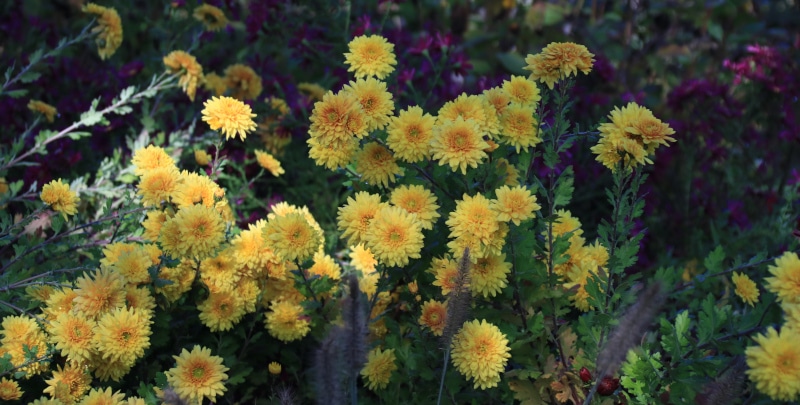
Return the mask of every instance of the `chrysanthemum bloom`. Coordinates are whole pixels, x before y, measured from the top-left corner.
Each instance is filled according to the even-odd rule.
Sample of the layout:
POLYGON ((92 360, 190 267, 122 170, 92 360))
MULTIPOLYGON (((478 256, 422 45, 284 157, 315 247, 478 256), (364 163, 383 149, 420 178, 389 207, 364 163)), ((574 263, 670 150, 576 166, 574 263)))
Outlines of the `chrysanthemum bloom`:
POLYGON ((486 256, 477 258, 477 260, 470 269, 470 289, 473 296, 481 295, 486 298, 496 296, 503 288, 507 286, 507 276, 511 269, 511 264, 505 261, 505 254, 495 255, 497 254, 491 254, 486 256))
POLYGON ((101 268, 91 274, 88 273, 81 276, 76 282, 76 296, 74 300, 74 309, 82 313, 91 319, 97 319, 102 315, 117 308, 125 306, 125 292, 124 290, 126 283, 123 276, 114 270, 101 268))
POLYGON ((196 276, 193 259, 184 258, 179 265, 172 267, 161 267, 157 278, 170 281, 172 283, 161 286, 156 286, 155 292, 163 295, 171 303, 176 301, 185 293, 190 290, 196 276))
POLYGON ((446 311, 447 307, 445 303, 434 300, 429 300, 422 305, 421 311, 421 315, 418 321, 420 325, 428 328, 436 336, 442 336, 444 330, 446 318, 446 311))
POLYGON ((216 7, 208 4, 204 4, 194 9, 193 14, 194 18, 202 23, 205 27, 207 31, 218 31, 224 28, 228 25, 228 21, 223 11, 216 7))
POLYGON ((62 402, 57 400, 51 399, 45 396, 40 397, 40 398, 30 402, 29 405, 64 405, 62 402))
POLYGON ((207 207, 214 207, 216 199, 224 196, 224 190, 217 185, 212 179, 206 176, 184 170, 179 174, 178 183, 171 194, 171 201, 181 208, 189 207, 196 204, 201 204, 207 207))
MULTIPOLYGON (((498 116, 502 116, 503 113, 511 101, 511 96, 500 87, 494 87, 486 90, 482 93, 485 100, 494 107, 496 112, 498 116)), ((537 95, 538 93, 538 87, 537 89, 537 95)))
POLYGON ((371 184, 378 185, 388 188, 390 184, 396 181, 395 176, 404 174, 404 171, 397 163, 392 154, 387 148, 376 142, 369 142, 355 155, 356 171, 362 175, 361 180, 371 184))
POLYGON ((68 312, 59 314, 56 320, 51 321, 50 332, 50 342, 54 344, 64 357, 73 362, 88 361, 91 353, 94 349, 94 330, 96 326, 96 322, 79 312, 68 312))
POLYGON ((142 205, 146 207, 155 206, 160 206, 163 201, 169 201, 170 196, 179 184, 180 174, 176 167, 162 167, 151 169, 143 174, 137 187, 137 195, 142 196, 142 205))
POLYGON ((783 327, 786 331, 791 330, 798 332, 800 332, 800 303, 788 303, 784 302, 781 306, 784 312, 784 323, 783 327))
POLYGON ((368 388, 374 391, 378 389, 383 389, 387 386, 393 371, 397 369, 397 365, 395 363, 396 357, 394 353, 394 349, 390 349, 383 351, 379 348, 375 348, 368 353, 367 361, 360 373, 367 381, 368 388))
POLYGON ((54 291, 47 300, 42 308, 42 310, 44 317, 48 322, 52 322, 57 319, 60 314, 72 311, 74 304, 74 298, 78 297, 74 289, 67 287, 62 287, 54 291))
POLYGON ((54 399, 59 400, 65 404, 74 404, 80 400, 83 396, 91 387, 92 377, 87 367, 80 362, 68 362, 65 367, 57 366, 57 370, 52 371, 52 377, 46 380, 48 387, 43 390, 43 393, 47 393, 54 399))
POLYGON ((282 167, 280 162, 274 157, 270 154, 264 151, 256 150, 255 153, 258 164, 263 168, 269 171, 273 176, 277 177, 286 172, 282 167))
POLYGON ((558 80, 564 79, 570 76, 576 76, 579 69, 582 73, 587 74, 591 71, 594 61, 594 55, 584 46, 569 42, 563 43, 553 42, 546 46, 541 53, 534 55, 528 55, 525 60, 528 66, 523 69, 531 70, 530 80, 537 80, 547 84, 551 90, 558 80))
POLYGON ((232 290, 236 282, 241 278, 242 274, 238 272, 234 255, 235 250, 231 248, 221 251, 217 256, 204 259, 200 262, 200 273, 201 279, 206 285, 210 289, 217 291, 223 290, 228 291, 232 290))
POLYGON ((541 99, 537 85, 532 81, 522 76, 511 76, 511 79, 503 82, 502 90, 509 95, 511 103, 517 103, 522 105, 532 107, 534 110, 536 106, 541 99))
POLYGON ((223 95, 227 90, 227 86, 225 82, 224 78, 213 72, 204 75, 202 82, 204 88, 212 93, 213 95, 218 97, 223 95))
POLYGON ((397 62, 394 53, 394 44, 389 43, 384 37, 377 35, 362 36, 355 37, 348 45, 349 52, 345 53, 345 64, 350 65, 347 72, 355 72, 354 76, 358 78, 374 76, 379 79, 383 79, 394 71, 394 66, 397 62))
POLYGON ((296 85, 299 92, 313 101, 314 100, 318 101, 322 100, 326 92, 326 91, 320 84, 303 82, 296 85))
POLYGON ((392 117, 387 129, 388 136, 386 142, 390 149, 395 153, 396 157, 407 162, 412 163, 427 159, 430 155, 430 143, 433 138, 433 128, 436 118, 426 113, 418 106, 411 106, 405 110, 401 110, 398 116, 392 117))
POLYGON ((362 273, 359 279, 359 288, 366 296, 371 301, 377 292, 377 285, 380 278, 380 273, 374 271, 370 273, 362 273))
POLYGON ((759 301, 759 291, 754 281, 749 278, 746 274, 734 272, 732 276, 732 281, 735 287, 735 294, 745 302, 751 306, 753 306, 759 301))
POLYGON ((217 396, 223 394, 227 390, 223 383, 229 378, 226 372, 228 368, 223 365, 223 359, 217 356, 213 356, 210 349, 195 345, 190 353, 184 348, 179 356, 172 356, 176 361, 176 366, 165 372, 169 384, 182 399, 193 405, 200 405, 206 397, 213 403, 217 396))
POLYGON ((114 392, 110 387, 105 389, 97 388, 92 388, 89 392, 79 403, 79 405, 112 405, 110 404, 118 405, 122 403, 125 395, 119 392, 114 392))
POLYGON ((263 233, 263 237, 271 246, 278 257, 284 260, 298 260, 302 261, 310 258, 319 247, 322 239, 322 234, 317 230, 313 228, 302 214, 298 213, 292 213, 282 216, 278 216, 268 221, 263 233))
POLYGON ((792 252, 786 252, 776 260, 774 265, 769 265, 769 271, 773 277, 764 278, 767 283, 766 288, 777 295, 778 301, 782 303, 800 303, 800 259, 796 253, 792 252))
MULTIPOLYGON (((452 238, 464 238, 475 237, 480 244, 485 245, 490 244, 493 235, 499 228, 498 213, 491 208, 491 201, 481 194, 471 196, 464 194, 462 200, 456 201, 456 209, 449 216, 446 222, 451 231, 449 236, 452 238)), ((477 256, 480 251, 472 250, 477 256)))
POLYGON ((745 351, 746 361, 749 368, 746 372, 751 381, 755 383, 757 389, 774 400, 785 401, 796 401, 800 393, 800 348, 796 343, 796 336, 792 330, 784 330, 779 333, 773 328, 769 326, 766 335, 760 334, 756 335, 754 339, 758 345, 749 347, 745 351))
POLYGON ((144 230, 143 237, 147 240, 153 242, 157 241, 160 233, 161 228, 168 218, 167 214, 163 211, 157 211, 148 211, 146 218, 142 223, 144 230))
POLYGON ((270 335, 284 342, 289 342, 303 338, 310 330, 310 323, 309 318, 305 315, 303 307, 300 304, 284 300, 272 301, 270 307, 271 311, 265 314, 265 325, 268 330, 270 335))
POLYGON ((505 144, 515 147, 517 153, 530 147, 536 145, 542 141, 539 135, 539 124, 534 117, 534 107, 513 103, 508 106, 500 117, 501 126, 500 141, 505 144))
POLYGON ((266 221, 260 220, 255 223, 248 225, 248 229, 241 232, 231 241, 231 257, 235 260, 239 267, 251 269, 252 270, 264 267, 268 261, 276 259, 274 252, 265 241, 263 234, 264 227, 266 226, 266 221))
POLYGON ((27 106, 28 109, 34 112, 36 112, 44 116, 49 123, 53 122, 55 117, 58 113, 56 108, 48 104, 38 100, 30 100, 27 106))
POLYGON ((196 149, 198 150, 194 150, 194 155, 195 161, 198 165, 202 166, 206 166, 210 164, 211 164, 213 157, 206 152, 207 151, 200 149, 196 149))
POLYGON ((0 381, 0 399, 6 401, 13 401, 22 398, 23 392, 16 381, 3 377, 0 381))
POLYGON ((34 319, 26 316, 5 316, 0 325, 0 349, 3 354, 9 354, 11 357, 11 364, 15 367, 15 371, 26 373, 26 377, 39 374, 47 370, 50 362, 46 359, 47 349, 47 338, 45 334, 34 319), (29 350, 37 349, 35 355, 37 359, 42 359, 44 360, 31 363, 27 360, 26 349, 29 350))
POLYGON ((131 162, 134 166, 134 174, 140 177, 152 169, 166 167, 175 167, 175 162, 173 158, 169 156, 163 148, 149 144, 147 147, 138 149, 133 153, 131 162))
POLYGON ((514 187, 502 186, 496 190, 496 199, 491 200, 490 206, 497 214, 497 220, 506 222, 511 221, 516 225, 519 226, 521 222, 534 217, 534 212, 540 210, 541 206, 537 202, 537 198, 527 189, 521 186, 514 187))
POLYGON ((101 59, 106 59, 114 54, 121 44, 123 39, 123 30, 120 17, 116 10, 112 8, 103 7, 93 3, 89 3, 83 7, 82 11, 86 13, 97 15, 97 26, 92 29, 92 32, 96 34, 96 43, 98 47, 98 53, 101 59))
POLYGON ((675 138, 669 137, 675 132, 669 126, 653 116, 651 111, 632 102, 622 108, 615 108, 609 115, 611 122, 601 124, 598 128, 600 132, 600 140, 591 150, 599 156, 595 159, 614 171, 622 164, 623 169, 630 170, 637 165, 649 164, 653 161, 649 158, 660 145, 668 145, 667 141, 674 142, 675 138))
POLYGON ((262 79, 253 69, 248 66, 241 64, 235 64, 226 68, 224 78, 227 88, 232 90, 231 97, 241 100, 256 100, 263 90, 262 79))
POLYGON ((25 288, 25 294, 32 299, 41 303, 43 303, 47 301, 52 293, 55 291, 55 287, 48 285, 31 285, 25 288))
POLYGON ((579 236, 583 234, 583 230, 581 228, 581 223, 579 219, 572 216, 571 211, 567 210, 556 210, 557 219, 553 223, 552 233, 554 238, 557 236, 565 235, 571 231, 573 236, 579 236))
POLYGON ((323 138, 327 143, 335 140, 343 141, 353 136, 361 138, 367 134, 367 121, 358 99, 352 93, 341 91, 335 94, 330 91, 324 95, 323 100, 315 103, 310 119, 309 135, 313 138, 323 138), (361 125, 353 126, 352 117, 361 117, 361 125))
POLYGON ((394 104, 392 100, 392 94, 387 91, 386 83, 370 77, 366 79, 358 79, 349 83, 343 87, 342 91, 350 93, 358 100, 367 119, 367 131, 372 131, 376 129, 382 129, 386 127, 394 111, 394 104))
POLYGON ((262 293, 262 289, 259 284, 259 281, 249 277, 241 277, 234 287, 233 291, 237 293, 238 297, 244 308, 246 313, 252 313, 256 311, 256 305, 260 296, 262 293))
POLYGON ((356 193, 354 197, 348 197, 347 201, 344 206, 338 208, 337 222, 339 231, 342 231, 342 238, 348 238, 348 243, 353 244, 358 244, 363 241, 369 224, 374 217, 378 210, 390 204, 381 201, 381 196, 377 194, 371 194, 365 191, 361 191, 356 193))
POLYGON ((390 199, 391 204, 399 207, 412 214, 416 215, 422 229, 433 229, 433 225, 440 216, 438 212, 437 197, 429 190, 420 185, 403 185, 394 189, 391 194, 390 199))
POLYGON ((163 58, 163 62, 169 73, 180 76, 178 83, 192 102, 194 99, 198 83, 202 80, 203 74, 202 67, 197 61, 195 57, 184 51, 177 50, 170 53, 163 58))
POLYGON ((359 143, 358 139, 353 138, 342 140, 329 140, 319 137, 311 137, 307 141, 309 148, 309 155, 315 162, 319 166, 323 166, 331 170, 335 170, 338 168, 343 168, 349 164, 359 149, 359 143))
MULTIPOLYGON (((307 206, 300 207, 284 202, 274 204, 270 207, 271 211, 267 216, 268 221, 280 216, 284 216, 293 213, 302 214, 311 227, 321 234, 325 233, 319 224, 310 213, 307 206)), ((322 249, 322 243, 318 248, 322 249)))
POLYGON ((140 288, 135 286, 128 286, 126 289, 126 298, 127 308, 137 309, 147 318, 151 318, 153 315, 153 311, 156 306, 155 299, 151 294, 149 289, 145 287, 140 288))
POLYGON ((208 327, 213 332, 228 331, 241 320, 245 313, 245 309, 243 303, 234 291, 219 290, 221 291, 212 292, 207 299, 197 306, 200 313, 199 317, 202 323, 208 327))
POLYGON ((364 238, 367 246, 372 250, 379 261, 388 266, 406 266, 411 258, 419 258, 423 243, 423 237, 420 224, 415 215, 407 212, 401 208, 391 206, 379 209, 369 224, 364 238))
POLYGON ((268 366, 268 369, 270 373, 274 375, 279 375, 281 372, 281 368, 282 370, 281 364, 277 362, 270 362, 268 366))
POLYGON ((466 377, 474 380, 474 389, 484 389, 496 387, 500 379, 500 374, 504 369, 510 357, 507 337, 496 326, 483 320, 475 320, 465 323, 458 333, 453 337, 451 356, 453 363, 458 371, 466 377))
POLYGON ((193 205, 179 210, 174 217, 170 219, 163 225, 160 238, 164 251, 174 257, 189 257, 201 259, 212 255, 224 240, 224 234, 225 226, 219 213, 213 208, 206 207, 202 205, 193 205))
POLYGON ((313 257, 314 264, 309 268, 308 272, 312 275, 320 276, 321 277, 326 276, 334 280, 339 280, 341 277, 341 267, 336 263, 332 257, 319 250, 313 257))
POLYGON ((512 186, 512 187, 520 185, 519 180, 519 172, 506 158, 495 159, 494 165, 504 178, 504 185, 512 186))
POLYGON ((365 247, 364 243, 361 243, 356 246, 351 246, 349 255, 351 260, 351 265, 364 274, 375 272, 378 263, 370 249, 365 247))
POLYGON ((472 119, 478 127, 478 132, 481 136, 486 135, 492 136, 498 134, 500 130, 500 124, 497 112, 489 101, 482 95, 468 95, 464 93, 443 105, 438 112, 437 117, 437 124, 443 124, 447 121, 455 121, 459 116, 466 121, 472 119))
POLYGON ((446 121, 435 129, 435 134, 430 146, 433 159, 439 160, 440 165, 448 164, 454 172, 460 168, 465 175, 467 166, 474 168, 488 155, 483 151, 490 146, 483 138, 475 121, 471 119, 465 121, 461 116, 453 121, 446 121))
POLYGON ((256 116, 248 105, 234 98, 222 96, 224 97, 214 97, 204 102, 204 108, 202 111, 202 120, 208 123, 209 127, 213 130, 218 130, 229 139, 238 135, 243 141, 248 133, 254 131, 257 127, 252 118, 256 116))
POLYGON ((94 337, 97 348, 102 355, 103 359, 108 359, 112 361, 118 361, 129 366, 134 364, 136 360, 144 355, 144 350, 150 347, 151 323, 147 313, 131 308, 119 308, 107 313, 98 320, 98 326, 94 337))
POLYGON ((447 296, 456 287, 456 283, 459 272, 458 267, 458 263, 449 256, 434 258, 431 263, 431 267, 428 271, 434 274, 435 278, 433 285, 440 287, 442 295, 447 296))
POLYGON ((65 218, 69 215, 74 215, 77 211, 76 205, 79 201, 79 198, 76 192, 71 191, 68 184, 63 183, 61 179, 54 180, 43 186, 40 196, 41 200, 46 204, 50 205, 53 210, 61 213, 65 218))

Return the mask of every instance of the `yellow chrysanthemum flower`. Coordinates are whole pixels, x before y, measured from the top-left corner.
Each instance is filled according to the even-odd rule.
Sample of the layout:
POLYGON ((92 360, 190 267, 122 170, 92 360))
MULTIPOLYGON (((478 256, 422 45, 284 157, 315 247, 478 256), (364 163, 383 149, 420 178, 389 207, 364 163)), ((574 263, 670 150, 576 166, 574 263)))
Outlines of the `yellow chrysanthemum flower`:
POLYGON ((792 252, 786 252, 776 260, 774 265, 769 265, 769 271, 773 277, 765 278, 767 291, 768 290, 776 294, 779 302, 794 303, 800 303, 800 259, 796 253, 792 252))
POLYGON ((473 296, 481 295, 486 298, 496 296, 503 288, 507 286, 507 276, 511 270, 511 264, 505 261, 505 254, 491 254, 486 256, 477 258, 477 260, 470 269, 470 278, 469 285, 473 296))
POLYGON ((778 332, 773 328, 769 326, 766 335, 760 334, 756 335, 754 339, 758 345, 749 347, 745 351, 746 361, 749 368, 746 372, 750 380, 754 382, 757 389, 774 400, 783 401, 795 401, 800 395, 800 348, 796 343, 796 335, 790 330, 778 332))
POLYGON ((96 322, 79 312, 69 312, 59 314, 56 320, 51 321, 50 334, 50 342, 54 344, 64 357, 73 362, 88 361, 94 348, 94 330, 96 327, 96 322))
POLYGON ((754 281, 749 278, 746 274, 734 272, 732 276, 732 281, 735 287, 734 293, 745 302, 751 306, 753 306, 759 301, 759 291, 754 281))
POLYGON ((66 405, 61 402, 61 401, 53 399, 48 398, 44 396, 40 398, 33 401, 28 404, 30 405, 66 405))
POLYGON ((284 342, 289 342, 303 338, 310 330, 310 322, 308 318, 305 314, 303 308, 300 304, 284 300, 272 301, 270 307, 271 311, 265 314, 265 325, 270 335, 284 342))
POLYGON ((74 309, 85 315, 91 319, 97 319, 104 314, 117 308, 125 306, 125 287, 126 283, 123 276, 114 270, 102 268, 90 274, 85 274, 76 281, 76 285, 74 303, 74 309))
POLYGON ((181 263, 174 267, 161 267, 157 278, 170 281, 171 283, 155 288, 156 293, 163 294, 167 301, 171 303, 177 301, 182 295, 190 290, 196 276, 196 272, 194 260, 184 258, 181 263))
POLYGON ((312 136, 307 141, 309 148, 309 155, 315 162, 319 166, 323 166, 329 169, 334 170, 346 167, 352 160, 355 154, 359 149, 359 143, 358 139, 353 138, 342 140, 329 140, 319 137, 312 136))
POLYGON ((446 303, 433 300, 429 300, 422 305, 421 311, 421 315, 418 321, 420 325, 428 328, 436 336, 442 336, 446 321, 447 307, 446 303))
POLYGON ((228 25, 228 21, 223 11, 216 7, 208 4, 204 4, 194 9, 193 14, 194 18, 202 23, 205 27, 207 31, 218 31, 224 28, 228 25))
POLYGON ((202 166, 206 166, 210 164, 211 164, 213 158, 204 150, 200 149, 196 149, 198 150, 194 150, 194 155, 195 161, 198 165, 202 166))
POLYGON ((361 243, 356 246, 351 246, 349 255, 351 259, 351 265, 364 274, 375 272, 378 263, 370 249, 365 247, 364 243, 361 243))
POLYGON ((318 84, 314 83, 310 83, 302 82, 297 85, 298 91, 312 100, 321 101, 325 95, 326 91, 323 87, 318 84))
POLYGON ((321 277, 326 276, 334 280, 339 280, 341 277, 341 267, 336 263, 332 257, 321 251, 315 253, 313 259, 314 263, 308 270, 308 274, 319 276, 321 277))
POLYGON ((222 96, 224 97, 214 97, 204 102, 204 108, 202 111, 202 120, 207 123, 212 130, 218 130, 229 139, 238 135, 243 141, 249 132, 256 130, 257 126, 252 118, 256 116, 248 105, 234 98, 222 96))
POLYGON ((210 289, 214 291, 231 291, 242 276, 238 269, 234 255, 235 249, 229 248, 219 253, 216 257, 211 257, 204 259, 200 262, 200 275, 201 279, 206 285, 210 289))
POLYGON ((504 369, 510 357, 507 337, 496 326, 483 320, 475 320, 465 323, 458 333, 453 337, 451 357, 454 365, 459 372, 469 378, 474 379, 474 389, 484 389, 496 387, 500 379, 500 374, 504 369))
POLYGON ((270 373, 274 375, 279 375, 281 372, 281 368, 282 370, 281 364, 277 362, 270 362, 268 366, 268 369, 270 373))
POLYGON ((389 205, 388 203, 382 202, 380 194, 371 194, 365 191, 361 191, 356 193, 354 197, 348 197, 347 201, 344 206, 338 208, 337 222, 339 231, 342 231, 342 238, 348 238, 348 243, 353 244, 358 244, 364 240, 369 223, 374 217, 378 210, 389 205))
POLYGON ((503 186, 496 190, 496 199, 491 200, 490 206, 497 214, 497 220, 506 222, 510 221, 519 226, 522 221, 535 217, 534 212, 540 210, 541 206, 537 202, 536 196, 532 195, 529 190, 521 186, 512 188, 508 186, 503 186))
POLYGON ((568 77, 577 75, 578 70, 587 75, 591 70, 594 62, 593 55, 585 46, 569 42, 563 43, 554 42, 549 44, 543 49, 541 53, 534 55, 528 55, 525 60, 528 65, 524 69, 531 71, 530 80, 537 80, 546 84, 552 90, 555 82, 568 77))
POLYGON ((223 365, 223 359, 217 356, 213 356, 210 349, 195 345, 190 353, 184 348, 179 356, 172 356, 176 361, 176 366, 165 372, 169 384, 182 399, 192 405, 201 405, 206 398, 215 403, 217 395, 223 395, 227 389, 223 383, 229 378, 225 372, 229 369, 223 365))
POLYGON ((160 239, 165 252, 175 257, 189 257, 202 259, 213 255, 225 238, 225 226, 220 214, 214 209, 199 204, 179 209, 174 218, 169 219, 163 226, 160 239))
POLYGON ((61 179, 57 180, 54 180, 43 186, 40 196, 41 199, 44 203, 49 205, 54 211, 62 213, 65 218, 69 215, 73 215, 77 213, 76 203, 80 202, 76 192, 71 191, 68 184, 63 183, 61 179))
POLYGON ((358 100, 352 93, 341 91, 335 94, 330 91, 324 95, 323 100, 315 103, 310 119, 309 135, 313 138, 321 138, 327 142, 347 140, 353 136, 361 138, 368 134, 367 119, 358 100))
POLYGON ((438 212, 437 197, 429 190, 420 185, 403 185, 394 189, 390 196, 390 200, 391 204, 399 207, 412 214, 416 215, 422 229, 433 229, 433 225, 440 216, 438 212))
POLYGON ((438 112, 437 117, 437 124, 441 125, 449 121, 456 121, 459 117, 466 121, 473 120, 477 127, 480 136, 487 135, 492 136, 498 134, 500 130, 500 124, 497 112, 491 103, 482 95, 468 95, 463 93, 454 100, 449 101, 442 106, 438 112))
POLYGON ((110 388, 100 389, 102 388, 92 388, 89 392, 79 403, 79 405, 117 405, 121 404, 124 398, 124 394, 119 392, 115 392, 110 388))
POLYGON ((83 396, 91 387, 92 377, 87 367, 79 362, 68 362, 65 367, 57 366, 57 370, 54 370, 51 378, 46 380, 48 387, 43 390, 43 393, 47 393, 54 399, 59 400, 66 405, 74 404, 80 400, 83 396))
POLYGON ((397 158, 410 163, 418 162, 427 159, 431 155, 430 144, 433 138, 433 129, 436 118, 427 113, 417 106, 412 106, 408 108, 400 111, 398 116, 391 118, 387 130, 388 135, 386 141, 387 145, 395 154, 397 158))
POLYGON ((535 109, 537 104, 541 99, 540 93, 538 88, 534 82, 522 76, 511 76, 510 80, 503 81, 502 89, 509 97, 511 102, 526 106, 532 107, 532 109, 535 109))
POLYGON ((273 176, 277 177, 286 172, 282 167, 280 162, 274 157, 270 154, 264 151, 260 150, 256 150, 255 153, 258 164, 263 168, 269 171, 273 176))
POLYGON ((289 213, 282 216, 277 216, 269 220, 263 231, 263 236, 271 245, 277 256, 283 260, 297 260, 302 261, 311 257, 318 249, 322 240, 322 234, 309 223, 302 213, 289 213))
POLYGON ((9 401, 13 401, 17 400, 21 398, 24 392, 20 388, 17 382, 4 377, 0 381, 0 400, 9 401))
POLYGON ((142 175, 137 186, 137 195, 142 196, 142 205, 145 207, 160 206, 163 201, 169 201, 170 197, 179 185, 180 173, 176 167, 173 166, 169 167, 162 167, 151 169, 142 175))
POLYGON ((227 90, 227 85, 224 78, 213 72, 204 75, 202 83, 204 88, 212 93, 213 95, 218 97, 223 95, 227 90))
MULTIPOLYGON (((486 90, 482 93, 485 100, 494 107, 496 112, 498 116, 502 116, 503 113, 508 106, 511 102, 511 96, 501 87, 494 87, 486 90)), ((537 95, 538 93, 538 87, 537 89, 537 95)))
POLYGON ((57 319, 60 314, 72 311, 74 304, 74 298, 78 297, 74 289, 66 287, 57 289, 53 292, 47 300, 42 308, 42 310, 44 317, 47 321, 52 322, 57 319))
POLYGON ((676 140, 668 135, 676 133, 669 126, 658 119, 647 109, 632 102, 622 108, 615 108, 609 115, 611 122, 599 125, 600 139, 596 145, 590 149, 599 156, 595 159, 613 171, 617 170, 621 162, 624 170, 630 170, 637 165, 652 164, 650 157, 659 145, 665 145, 676 140))
POLYGON ((163 211, 151 211, 147 213, 146 218, 142 223, 144 230, 143 237, 150 242, 154 242, 158 240, 161 228, 168 218, 167 213, 163 211))
POLYGON ((513 103, 506 108, 500 118, 501 126, 500 141, 505 144, 515 147, 517 153, 530 147, 536 145, 542 141, 539 135, 539 124, 534 117, 534 107, 513 103))
POLYGON ((25 378, 39 374, 47 370, 49 365, 47 358, 47 338, 45 334, 34 319, 26 316, 5 316, 0 325, 0 353, 5 354, 9 354, 11 357, 10 361, 16 371, 26 373, 25 378), (36 348, 35 357, 42 360, 30 363, 27 359, 26 348, 29 350, 36 348))
POLYGON ((385 265, 402 267, 408 264, 410 258, 419 258, 423 245, 423 237, 420 224, 415 215, 407 212, 401 208, 391 206, 379 209, 375 214, 374 218, 370 221, 364 238, 367 246, 372 250, 379 261, 385 265))
POLYGON ((388 123, 394 111, 394 104, 392 100, 392 94, 388 92, 386 83, 371 77, 366 79, 358 79, 349 83, 343 87, 342 91, 350 93, 358 100, 367 119, 367 131, 371 131, 385 128, 388 123))
POLYGON ((95 41, 98 47, 98 53, 101 59, 106 59, 114 54, 121 44, 123 40, 123 29, 120 17, 115 9, 101 6, 94 3, 89 3, 83 7, 82 12, 97 15, 97 26, 91 30, 97 35, 95 41))
POLYGON ((383 79, 394 71, 394 67, 397 63, 394 53, 394 44, 389 43, 384 37, 377 35, 362 35, 355 38, 348 44, 349 52, 345 53, 345 64, 349 65, 348 72, 355 72, 354 76, 358 78, 374 76, 379 79, 383 79))
POLYGON ((179 173, 178 183, 171 194, 171 201, 181 208, 189 207, 196 204, 201 204, 207 207, 214 207, 216 203, 216 199, 224 196, 225 191, 211 179, 207 176, 191 172, 185 170, 179 173))
POLYGON ((465 120, 459 116, 456 120, 452 121, 447 120, 435 128, 434 137, 430 145, 430 149, 432 153, 432 158, 438 160, 440 165, 448 164, 454 172, 460 168, 462 173, 466 174, 467 165, 476 169, 479 163, 488 156, 485 151, 489 146, 482 136, 478 126, 473 119, 465 120))
POLYGON ((184 51, 177 50, 171 52, 163 58, 163 62, 170 74, 179 75, 179 84, 192 102, 194 99, 198 83, 202 80, 203 76, 202 66, 198 63, 195 57, 184 51))
POLYGON ((262 92, 263 88, 261 77, 250 67, 242 64, 235 64, 226 68, 224 78, 227 89, 232 91, 231 96, 242 101, 247 100, 254 100, 258 98, 262 92))
POLYGON ((202 323, 208 327, 213 332, 220 332, 229 330, 241 320, 245 313, 245 308, 237 293, 233 291, 220 290, 211 293, 208 298, 197 307, 200 312, 199 317, 202 323))
POLYGON ((153 312, 156 306, 155 299, 151 294, 149 289, 145 287, 140 288, 135 286, 128 286, 126 289, 126 298, 127 308, 138 309, 146 318, 150 318, 154 315, 153 312))
MULTIPOLYGON (((457 239, 463 238, 468 239, 474 238, 479 243, 485 246, 491 244, 495 232, 497 232, 500 226, 497 212, 491 208, 491 201, 481 194, 471 196, 464 194, 462 200, 456 201, 456 209, 450 214, 446 223, 451 231, 449 237, 457 239)), ((474 258, 483 253, 472 248, 474 258)))
POLYGON ((55 287, 48 285, 31 285, 25 288, 25 294, 32 299, 39 302, 43 303, 47 301, 52 293, 55 291, 55 287))
POLYGON ((581 227, 581 223, 579 219, 573 216, 569 210, 556 210, 557 219, 553 223, 552 233, 554 238, 558 236, 565 235, 570 232, 572 232, 572 236, 580 236, 584 233, 581 227))
POLYGON ((456 280, 459 274, 458 263, 449 256, 437 257, 432 260, 430 269, 428 271, 434 274, 435 278, 433 285, 440 287, 443 296, 447 296, 456 286, 456 280))
POLYGON ((115 310, 107 313, 98 320, 94 338, 97 347, 103 358, 112 361, 117 361, 129 366, 133 365, 137 359, 143 357, 145 349, 150 347, 151 321, 146 312, 131 308, 118 308, 115 310))
POLYGON ((152 169, 166 167, 175 167, 175 162, 173 158, 169 156, 163 148, 149 144, 147 147, 138 149, 133 153, 131 162, 134 166, 134 173, 138 176, 142 176, 152 169))
POLYGON ((376 142, 369 142, 355 155, 356 171, 363 176, 360 179, 370 184, 378 185, 387 188, 390 184, 395 182, 398 175, 402 175, 404 171, 397 163, 389 149, 376 142))
POLYGON ((367 361, 360 373, 367 381, 368 388, 374 391, 378 389, 385 389, 391 377, 392 372, 396 370, 397 366, 395 363, 396 357, 394 353, 394 349, 390 349, 383 351, 379 348, 375 348, 368 353, 367 361))
POLYGON ((44 116, 49 123, 53 122, 55 117, 58 113, 56 108, 48 104, 38 100, 30 100, 27 106, 28 109, 34 112, 36 112, 44 116))

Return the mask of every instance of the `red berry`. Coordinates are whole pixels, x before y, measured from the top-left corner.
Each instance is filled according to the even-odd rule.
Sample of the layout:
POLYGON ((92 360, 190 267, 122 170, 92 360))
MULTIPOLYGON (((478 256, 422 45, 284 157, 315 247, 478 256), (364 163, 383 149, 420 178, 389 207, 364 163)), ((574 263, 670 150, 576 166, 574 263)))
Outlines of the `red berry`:
POLYGON ((612 395, 616 391, 619 386, 619 379, 610 377, 611 376, 606 376, 598 383, 597 390, 598 394, 605 396, 612 395))
POLYGON ((585 367, 582 367, 579 372, 579 375, 581 379, 584 383, 588 383, 592 380, 592 376, 590 371, 585 367))

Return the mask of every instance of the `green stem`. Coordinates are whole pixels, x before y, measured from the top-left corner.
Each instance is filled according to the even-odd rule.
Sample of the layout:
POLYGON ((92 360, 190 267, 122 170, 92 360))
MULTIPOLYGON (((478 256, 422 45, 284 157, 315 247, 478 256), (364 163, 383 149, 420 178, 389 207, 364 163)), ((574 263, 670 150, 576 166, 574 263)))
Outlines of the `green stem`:
POLYGON ((450 354, 450 348, 448 347, 445 352, 443 368, 441 377, 439 390, 437 400, 437 405, 441 404, 442 393, 443 393, 445 377, 448 365, 450 354))

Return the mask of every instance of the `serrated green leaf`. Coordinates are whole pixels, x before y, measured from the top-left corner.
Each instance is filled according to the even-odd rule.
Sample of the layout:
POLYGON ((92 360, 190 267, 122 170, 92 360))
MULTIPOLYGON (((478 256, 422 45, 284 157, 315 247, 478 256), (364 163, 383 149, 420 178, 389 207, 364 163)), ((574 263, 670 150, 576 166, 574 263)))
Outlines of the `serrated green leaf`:
POLYGON ((37 72, 29 71, 19 77, 19 80, 23 83, 30 83, 40 78, 41 74, 37 72))
POLYGON ((722 271, 722 264, 725 258, 725 254, 724 250, 721 246, 717 246, 709 255, 704 261, 704 265, 709 273, 712 274, 722 271))
POLYGON ((91 136, 90 132, 79 131, 75 131, 75 132, 68 133, 67 136, 71 139, 75 140, 79 140, 79 139, 91 136))
POLYGON ((103 121, 103 114, 93 110, 91 110, 81 114, 80 120, 80 124, 84 126, 92 126, 97 124, 103 121))
POLYGON ((23 97, 28 94, 28 90, 24 89, 17 89, 19 90, 14 90, 5 92, 5 94, 12 98, 19 98, 23 97))

